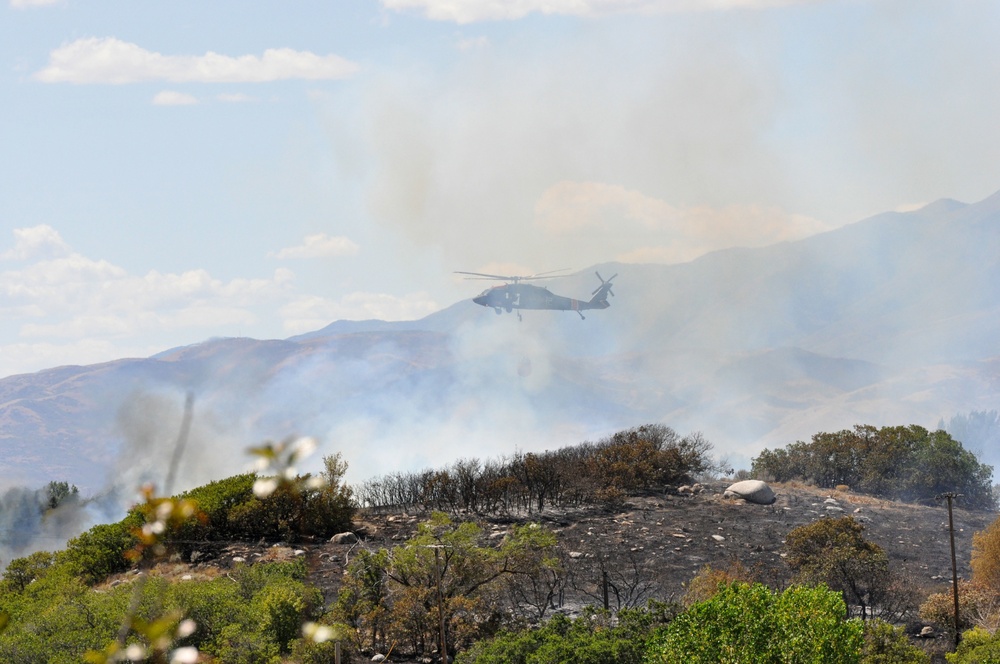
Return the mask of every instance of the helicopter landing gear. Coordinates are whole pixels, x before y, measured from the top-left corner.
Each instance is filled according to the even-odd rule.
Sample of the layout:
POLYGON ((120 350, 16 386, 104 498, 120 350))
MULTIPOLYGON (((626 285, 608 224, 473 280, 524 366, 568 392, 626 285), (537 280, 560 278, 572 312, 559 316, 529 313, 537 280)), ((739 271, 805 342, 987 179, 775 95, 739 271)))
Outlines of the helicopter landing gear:
POLYGON ((521 313, 519 310, 517 313, 517 317, 519 321, 519 322, 523 320, 522 317, 521 313))
POLYGON ((501 315, 502 313, 502 312, 501 308, 497 307, 495 308, 495 312, 497 315, 501 315))

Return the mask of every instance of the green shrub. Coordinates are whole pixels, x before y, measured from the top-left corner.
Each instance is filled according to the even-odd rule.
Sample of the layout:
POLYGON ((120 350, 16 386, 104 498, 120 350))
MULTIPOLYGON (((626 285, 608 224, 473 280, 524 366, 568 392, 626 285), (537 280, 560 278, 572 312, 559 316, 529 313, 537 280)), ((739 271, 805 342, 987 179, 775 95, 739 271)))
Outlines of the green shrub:
POLYGON ((129 569, 130 564, 125 554, 136 545, 137 541, 133 531, 141 526, 143 517, 133 512, 120 522, 95 526, 86 532, 68 542, 66 549, 56 554, 56 564, 66 564, 72 572, 90 584, 96 583, 113 574, 123 572, 129 569))
POLYGON ((947 654, 947 661, 951 664, 995 664, 1000 663, 1000 636, 993 634, 982 628, 976 627, 971 630, 964 632, 956 652, 947 654))
POLYGON ((845 620, 845 605, 839 594, 824 587, 792 586, 779 596, 763 585, 738 582, 723 586, 715 596, 688 609, 651 639, 646 661, 652 664, 857 664, 860 660, 863 627, 859 621, 845 620))
POLYGON ((228 664, 279 664, 281 660, 278 645, 261 632, 249 630, 244 625, 232 624, 223 628, 220 637, 221 645, 217 651, 219 660, 228 664))
POLYGON ((456 659, 457 664, 560 664, 567 662, 578 664, 640 664, 644 661, 647 639, 655 626, 665 623, 673 614, 672 605, 651 603, 650 608, 622 610, 613 618, 610 613, 588 608, 581 617, 572 620, 562 614, 556 614, 540 628, 502 632, 493 638, 477 642, 456 659))
POLYGON ((911 644, 902 628, 898 628, 881 620, 876 620, 867 621, 864 631, 864 643, 861 664, 929 664, 930 658, 928 654, 911 644))

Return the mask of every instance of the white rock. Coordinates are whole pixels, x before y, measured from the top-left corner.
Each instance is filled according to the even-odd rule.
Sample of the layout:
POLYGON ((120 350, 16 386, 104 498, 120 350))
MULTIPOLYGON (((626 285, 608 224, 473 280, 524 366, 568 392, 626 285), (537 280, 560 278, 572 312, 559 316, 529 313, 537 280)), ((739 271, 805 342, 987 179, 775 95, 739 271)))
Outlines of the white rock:
POLYGON ((724 537, 720 535, 714 534, 710 537, 718 542, 722 542, 725 541, 725 537, 724 537))
POLYGON ((730 485, 726 490, 724 496, 729 497, 737 497, 751 503, 769 505, 775 501, 775 495, 773 491, 765 482, 758 480, 744 480, 730 485))
POLYGON ((353 544, 359 541, 357 537, 353 532, 336 533, 329 541, 334 544, 353 544))

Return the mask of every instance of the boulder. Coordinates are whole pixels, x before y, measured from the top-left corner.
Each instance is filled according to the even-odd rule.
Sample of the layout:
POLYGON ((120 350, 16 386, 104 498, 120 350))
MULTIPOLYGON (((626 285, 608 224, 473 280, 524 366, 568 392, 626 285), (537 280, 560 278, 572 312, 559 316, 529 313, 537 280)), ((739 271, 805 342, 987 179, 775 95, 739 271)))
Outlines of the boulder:
POLYGON ((353 544, 358 542, 358 537, 352 532, 337 533, 331 538, 330 542, 334 544, 353 544))
POLYGON ((731 498, 740 498, 748 502, 756 504, 769 505, 775 502, 775 495, 773 491, 765 482, 758 480, 744 480, 735 483, 729 486, 724 493, 724 497, 731 498))

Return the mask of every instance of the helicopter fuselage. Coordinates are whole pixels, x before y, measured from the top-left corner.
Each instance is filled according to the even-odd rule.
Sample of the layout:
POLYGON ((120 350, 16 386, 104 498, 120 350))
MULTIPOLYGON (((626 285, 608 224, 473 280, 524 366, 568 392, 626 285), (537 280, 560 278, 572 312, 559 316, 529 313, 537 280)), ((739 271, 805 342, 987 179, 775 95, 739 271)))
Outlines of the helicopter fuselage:
POLYGON ((610 306, 607 300, 603 298, 587 301, 570 298, 552 293, 548 288, 522 283, 516 283, 497 286, 487 289, 472 300, 477 304, 493 308, 498 314, 504 311, 510 312, 515 309, 534 310, 562 310, 579 311, 593 309, 603 309, 610 306))

